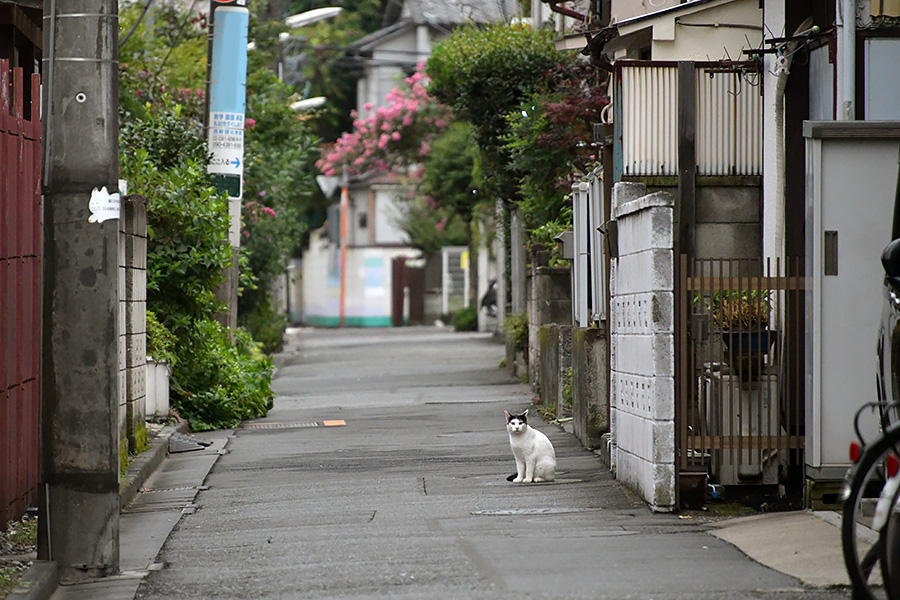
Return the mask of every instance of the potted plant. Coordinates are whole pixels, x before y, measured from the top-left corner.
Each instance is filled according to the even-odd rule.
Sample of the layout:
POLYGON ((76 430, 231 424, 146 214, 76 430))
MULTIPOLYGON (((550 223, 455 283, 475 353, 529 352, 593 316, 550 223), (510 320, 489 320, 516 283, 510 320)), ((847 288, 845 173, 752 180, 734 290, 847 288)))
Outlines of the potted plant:
POLYGON ((769 325, 772 308, 772 292, 768 290, 726 290, 713 293, 709 301, 709 312, 712 323, 720 329, 726 355, 726 360, 735 371, 755 378, 762 363, 761 355, 768 354, 775 340, 775 332, 769 329, 769 325))

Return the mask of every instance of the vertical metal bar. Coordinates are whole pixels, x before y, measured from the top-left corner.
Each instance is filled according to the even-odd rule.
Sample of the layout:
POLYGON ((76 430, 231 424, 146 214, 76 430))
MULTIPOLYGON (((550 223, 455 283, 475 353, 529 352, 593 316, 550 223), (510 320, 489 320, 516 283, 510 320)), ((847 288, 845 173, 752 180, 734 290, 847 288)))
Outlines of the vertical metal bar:
POLYGON ((693 61, 679 61, 678 66, 678 105, 677 112, 678 124, 677 128, 678 148, 678 229, 677 233, 681 251, 687 254, 689 258, 693 258, 695 251, 694 237, 696 217, 695 197, 696 189, 696 154, 695 150, 696 132, 696 73, 693 61))
MULTIPOLYGON (((736 395, 733 387, 731 395, 733 403, 735 399, 737 395, 738 409, 736 415, 737 419, 737 439, 739 451, 738 454, 738 464, 744 464, 743 422, 744 416, 741 404, 741 399, 740 394, 742 381, 744 377, 743 373, 739 372, 737 378, 732 380, 732 387, 737 383, 738 389, 736 395)), ((744 280, 744 263, 740 260, 732 259, 732 264, 737 264, 737 270, 738 276, 737 285, 739 293, 746 288, 744 280)), ((739 339, 735 354, 737 355, 736 360, 740 366, 739 368, 743 367, 744 357, 739 339)), ((734 425, 735 412, 732 412, 732 425, 734 425)), ((731 342, 734 344, 734 337, 731 342)), ((734 426, 731 431, 734 433, 734 426)))
POLYGON ((802 353, 798 350, 803 342, 803 324, 800 316, 801 312, 800 305, 804 298, 804 294, 800 292, 801 270, 803 266, 800 257, 792 257, 792 272, 796 279, 796 285, 794 297, 794 306, 792 311, 794 315, 794 331, 795 337, 792 344, 794 359, 796 363, 794 371, 798 375, 795 380, 794 409, 795 407, 793 429, 797 434, 794 445, 794 454, 796 458, 797 464, 802 464, 801 452, 803 445, 798 437, 803 423, 801 410, 804 400, 802 392, 804 381, 798 374, 802 373, 803 361, 802 353))
MULTIPOLYGON (((716 423, 716 437, 718 444, 717 456, 719 464, 725 464, 726 450, 724 440, 726 435, 725 422, 726 407, 725 402, 725 387, 730 378, 730 372, 726 377, 724 368, 726 361, 725 353, 729 351, 723 343, 721 335, 717 335, 716 343, 718 350, 717 356, 720 368, 719 379, 714 399, 716 415, 714 419, 716 423)), ((712 295, 721 299, 723 291, 723 285, 724 263, 723 259, 718 259, 717 263, 718 269, 718 277, 713 279, 712 284, 713 291, 712 295)), ((729 464, 732 458, 730 448, 728 454, 729 464)), ((718 334, 721 330, 720 325, 717 330, 718 334)))
MULTIPOLYGON (((698 399, 701 416, 701 433, 706 435, 707 443, 701 446, 701 460, 708 454, 712 457, 712 440, 711 435, 715 432, 710 412, 710 403, 715 401, 711 396, 713 371, 712 342, 712 335, 707 335, 704 353, 705 360, 701 360, 701 367, 705 368, 706 364, 710 364, 710 380, 706 381, 705 372, 702 373, 703 381, 702 396, 698 399)), ((706 306, 705 310, 707 322, 707 333, 712 329, 712 324, 710 310, 708 302, 711 295, 709 291, 711 261, 696 261, 694 265, 694 273, 703 279, 700 287, 701 306, 706 306)))
MULTIPOLYGON (((772 393, 773 389, 770 378, 777 377, 772 370, 767 368, 763 376, 766 383, 766 400, 765 429, 760 422, 760 434, 766 436, 766 448, 771 452, 771 442, 773 434, 778 433, 771 431, 773 398, 772 393)), ((766 257, 764 266, 765 282, 763 300, 770 305, 772 291, 771 268, 771 259, 766 257)), ((760 372, 769 365, 765 364, 770 347, 768 337, 763 345, 764 351, 760 353, 760 372)), ((763 458, 765 454, 760 443, 759 456, 759 464, 763 467, 763 458)), ((760 328, 767 331, 767 336, 774 334, 768 332, 769 322, 760 328)), ((773 356, 777 355, 777 349, 773 347, 773 356)), ((771 311, 768 315, 768 320, 771 321, 771 311)))
MULTIPOLYGON (((803 324, 799 317, 800 313, 799 306, 805 295, 799 292, 800 275, 803 264, 798 257, 791 257, 792 266, 791 270, 796 278, 796 286, 794 296, 794 306, 792 311, 794 315, 794 338, 791 348, 795 349, 793 363, 795 373, 801 373, 802 361, 802 354, 798 351, 801 343, 803 343, 803 324)), ((798 437, 794 438, 794 454, 797 464, 803 464, 800 451, 803 447, 799 440, 800 429, 803 424, 802 416, 800 410, 805 399, 801 393, 803 389, 803 381, 798 375, 794 380, 794 421, 792 429, 798 437)))
POLYGON ((682 470, 692 461, 688 461, 688 450, 691 446, 688 431, 688 424, 690 420, 690 408, 691 404, 688 393, 688 381, 690 372, 685 363, 688 347, 686 320, 687 307, 691 305, 685 300, 689 293, 686 279, 687 273, 687 262, 685 254, 679 253, 678 259, 680 267, 678 277, 676 278, 681 307, 677 314, 679 329, 677 338, 679 347, 678 352, 683 358, 681 365, 677 372, 679 391, 677 395, 676 414, 678 421, 677 431, 680 438, 675 442, 678 454, 678 470, 682 470))
POLYGON ((778 338, 779 344, 778 369, 779 375, 784 379, 779 381, 779 401, 777 405, 778 413, 779 432, 783 439, 780 442, 779 447, 784 453, 784 457, 789 457, 789 437, 790 432, 788 411, 789 401, 791 394, 791 386, 794 375, 790 361, 790 333, 788 325, 788 319, 791 309, 791 281, 787 263, 779 256, 776 260, 778 273, 784 280, 779 317, 779 325, 778 338))

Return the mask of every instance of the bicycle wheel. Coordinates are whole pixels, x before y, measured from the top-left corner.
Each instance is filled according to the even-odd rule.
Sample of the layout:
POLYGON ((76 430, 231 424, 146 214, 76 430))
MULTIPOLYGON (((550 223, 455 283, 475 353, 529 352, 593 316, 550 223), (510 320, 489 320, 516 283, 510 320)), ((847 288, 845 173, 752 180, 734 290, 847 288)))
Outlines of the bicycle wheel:
POLYGON ((898 503, 900 496, 900 462, 894 457, 888 457, 885 467, 889 478, 883 489, 876 511, 875 524, 879 529, 879 565, 881 569, 885 592, 890 600, 900 600, 900 553, 900 507, 898 503))
POLYGON ((883 596, 883 589, 876 593, 874 587, 882 582, 872 576, 874 567, 879 561, 882 539, 872 527, 875 508, 885 483, 885 463, 889 456, 897 459, 900 446, 900 426, 894 426, 868 446, 852 469, 844 496, 845 500, 842 515, 841 539, 845 563, 852 586, 854 600, 877 600, 883 596))

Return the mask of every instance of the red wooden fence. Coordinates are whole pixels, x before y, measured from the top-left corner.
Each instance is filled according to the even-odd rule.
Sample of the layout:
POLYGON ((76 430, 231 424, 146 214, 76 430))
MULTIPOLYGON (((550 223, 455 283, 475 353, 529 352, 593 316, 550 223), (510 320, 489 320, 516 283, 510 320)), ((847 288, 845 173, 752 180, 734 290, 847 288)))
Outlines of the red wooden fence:
POLYGON ((41 126, 39 111, 40 75, 31 75, 30 106, 24 105, 25 79, 21 68, 10 69, 8 60, 0 60, 0 528, 5 528, 6 521, 20 517, 27 507, 36 505, 38 484, 39 376, 41 333, 41 126))

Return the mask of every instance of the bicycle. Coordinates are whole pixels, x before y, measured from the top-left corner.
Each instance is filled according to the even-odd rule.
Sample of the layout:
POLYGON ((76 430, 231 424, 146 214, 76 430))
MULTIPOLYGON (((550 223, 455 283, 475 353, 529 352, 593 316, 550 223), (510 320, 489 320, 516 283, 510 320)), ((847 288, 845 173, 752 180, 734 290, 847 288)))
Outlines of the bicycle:
POLYGON ((880 544, 879 563, 882 573, 885 592, 890 600, 900 600, 900 553, 900 498, 900 470, 896 462, 892 466, 887 464, 888 478, 882 490, 873 519, 873 526, 879 530, 880 544))
POLYGON ((851 443, 850 458, 854 464, 848 472, 844 485, 841 535, 844 558, 853 590, 853 600, 877 600, 882 596, 874 591, 878 581, 872 577, 876 564, 882 572, 883 590, 891 600, 900 600, 900 567, 895 563, 900 557, 900 516, 896 516, 897 499, 900 494, 900 423, 892 424, 891 414, 900 409, 900 403, 875 402, 865 404, 858 410, 854 420, 854 427, 858 442, 851 443), (882 434, 868 444, 860 432, 859 419, 866 409, 878 410, 882 428, 882 434))

